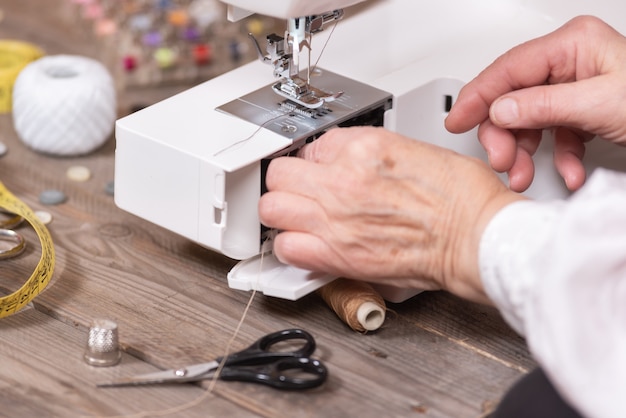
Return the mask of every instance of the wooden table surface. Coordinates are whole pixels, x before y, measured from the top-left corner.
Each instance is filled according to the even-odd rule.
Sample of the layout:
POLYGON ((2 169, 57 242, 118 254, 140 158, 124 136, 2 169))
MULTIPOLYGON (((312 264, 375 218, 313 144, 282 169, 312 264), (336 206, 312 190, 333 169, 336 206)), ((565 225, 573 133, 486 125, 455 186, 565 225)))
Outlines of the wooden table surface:
MULTIPOLYGON (((48 225, 56 248, 56 269, 51 284, 28 308, 0 320, 0 416, 15 417, 131 416, 346 417, 478 417, 496 403, 510 385, 534 366, 522 339, 511 332, 494 309, 466 302, 441 292, 423 293, 401 304, 389 304, 386 322, 379 331, 363 335, 350 330, 314 293, 294 302, 257 295, 231 349, 239 350, 265 333, 298 326, 311 332, 319 343, 315 356, 327 363, 330 378, 322 387, 304 392, 284 392, 254 384, 219 382, 210 393, 207 383, 143 387, 97 388, 95 383, 111 378, 209 360, 223 354, 251 294, 227 288, 226 275, 235 262, 117 208, 104 188, 113 179, 115 139, 85 157, 60 158, 42 155, 27 148, 16 135, 10 114, 0 115, 0 139, 10 150, 0 161, 0 181, 33 209, 50 211, 54 220, 48 225), (97 318, 117 321, 124 358, 118 366, 100 368, 87 365, 83 359, 89 325, 97 318), (40 191, 57 188, 68 194, 66 203, 44 207, 38 200, 40 191), (79 164, 90 168, 93 177, 84 183, 67 180, 66 169, 79 164)), ((95 55, 94 41, 75 25, 68 25, 66 1, 48 0, 44 9, 38 0, 21 0, 1 3, 0 37, 34 42, 50 53, 95 55)), ((27 225, 18 230, 27 237, 28 250, 16 259, 0 261, 0 296, 18 289, 34 268, 40 256, 36 235, 27 225)), ((137 99, 155 102, 184 86, 120 93, 120 113, 137 99)))

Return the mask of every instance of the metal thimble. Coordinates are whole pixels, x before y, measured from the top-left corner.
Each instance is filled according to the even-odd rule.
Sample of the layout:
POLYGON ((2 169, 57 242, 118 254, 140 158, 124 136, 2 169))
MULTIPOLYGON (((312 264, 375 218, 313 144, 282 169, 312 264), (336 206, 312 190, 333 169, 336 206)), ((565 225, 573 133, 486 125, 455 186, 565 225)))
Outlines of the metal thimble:
POLYGON ((121 358, 121 351, 119 347, 118 332, 117 324, 113 321, 104 319, 100 319, 94 321, 89 330, 87 345, 84 356, 85 361, 90 365, 95 366, 112 366, 118 363, 121 358))

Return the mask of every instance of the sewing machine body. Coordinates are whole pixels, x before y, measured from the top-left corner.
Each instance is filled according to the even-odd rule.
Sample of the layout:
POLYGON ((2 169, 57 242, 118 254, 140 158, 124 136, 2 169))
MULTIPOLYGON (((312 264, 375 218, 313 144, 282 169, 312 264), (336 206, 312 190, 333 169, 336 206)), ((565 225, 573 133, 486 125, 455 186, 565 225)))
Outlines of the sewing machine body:
MULTIPOLYGON (((271 91, 276 79, 267 65, 257 60, 119 120, 116 127, 115 199, 119 207, 184 236, 199 244, 242 262, 229 274, 229 286, 240 289, 258 288, 268 295, 296 299, 316 289, 334 277, 284 266, 267 254, 260 270, 260 256, 271 244, 271 235, 259 224, 257 202, 264 189, 264 173, 269 159, 295 149, 333 127, 360 124, 377 124, 410 137, 426 141, 484 159, 485 155, 473 132, 454 136, 445 130, 443 120, 462 86, 500 54, 517 44, 555 29, 578 14, 595 14, 625 33, 626 24, 619 21, 626 11, 626 4, 617 0, 596 1, 591 6, 582 0, 554 1, 534 0, 415 1, 403 0, 345 0, 345 4, 361 3, 347 8, 325 48, 317 70, 310 75, 311 83, 338 97, 313 109, 296 105, 271 91)), ((526 194, 538 199, 563 198, 567 193, 551 162, 550 138, 546 138, 536 157, 538 163, 535 183, 526 194)), ((591 167, 599 165, 622 168, 625 155, 617 156, 614 150, 607 154, 600 143, 597 151, 591 150, 587 164, 591 167)), ((379 288, 387 300, 399 302, 417 293, 415 289, 379 288)), ((265 6, 288 5, 277 9, 289 17, 300 6, 313 2, 272 0, 265 6)), ((313 63, 332 30, 327 28, 313 38, 313 63)), ((227 2, 246 7, 250 0, 233 0, 227 2)), ((246 15, 232 9, 232 16, 246 15)))

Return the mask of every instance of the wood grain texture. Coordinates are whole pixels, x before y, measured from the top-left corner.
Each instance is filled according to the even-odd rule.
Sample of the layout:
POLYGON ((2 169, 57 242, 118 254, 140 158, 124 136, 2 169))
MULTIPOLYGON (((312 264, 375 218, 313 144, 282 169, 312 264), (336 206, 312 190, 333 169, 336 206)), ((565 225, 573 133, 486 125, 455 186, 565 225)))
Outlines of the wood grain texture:
MULTIPOLYGON (((0 347, 0 406, 0 416, 13 417, 43 417, 110 416, 148 411, 159 411, 193 402, 207 394, 201 387, 189 385, 177 385, 127 388, 97 388, 96 383, 119 377, 123 373, 145 373, 155 371, 155 368, 128 355, 123 355, 121 366, 100 368, 87 365, 82 359, 86 343, 85 334, 78 327, 64 324, 33 309, 28 308, 18 314, 0 321, 0 333, 2 340, 0 347)), ((215 396, 209 396, 200 404, 184 410, 184 415, 191 417, 218 417, 232 414, 238 416, 252 417, 259 416, 215 396)))
MULTIPOLYGON (((0 115, 0 140, 10 147, 8 154, 0 159, 0 181, 35 210, 48 210, 54 217, 49 227, 57 252, 57 266, 52 283, 33 303, 33 308, 0 321, 0 416, 98 416, 134 414, 142 410, 161 410, 188 402, 205 393, 202 387, 189 385, 142 388, 96 389, 93 384, 101 378, 182 365, 222 355, 251 295, 227 287, 226 274, 235 262, 119 209, 103 189, 114 177, 114 138, 89 156, 59 159, 32 152, 16 136, 10 115, 0 115), (87 366, 81 359, 89 323, 98 317, 117 321, 125 354, 120 366, 100 369, 87 366), (39 192, 54 187, 69 195, 66 204, 44 207, 38 201, 39 192), (65 172, 72 165, 84 165, 92 171, 92 178, 83 184, 67 180, 65 172)), ((330 369, 329 381, 323 387, 304 393, 282 392, 251 384, 219 382, 213 393, 198 406, 176 416, 405 417, 479 417, 485 403, 496 402, 513 382, 534 366, 523 341, 509 329, 494 309, 469 303, 441 292, 423 293, 402 304, 390 304, 386 322, 378 332, 363 335, 352 331, 314 294, 293 302, 257 295, 232 349, 241 349, 265 333, 297 326, 310 331, 318 341, 317 355, 330 369)), ((67 1, 45 0, 60 6, 37 10, 38 0, 22 0, 1 5, 6 16, 0 24, 0 36, 28 40, 42 44, 49 53, 96 54, 92 37, 84 36, 79 27, 67 28, 67 1)), ((15 290, 36 265, 39 255, 36 238, 28 227, 20 227, 30 245, 23 257, 0 263, 0 294, 15 290)), ((140 92, 142 101, 153 102, 173 92, 171 87, 140 92)), ((120 103, 130 103, 138 97, 121 92, 120 103)))

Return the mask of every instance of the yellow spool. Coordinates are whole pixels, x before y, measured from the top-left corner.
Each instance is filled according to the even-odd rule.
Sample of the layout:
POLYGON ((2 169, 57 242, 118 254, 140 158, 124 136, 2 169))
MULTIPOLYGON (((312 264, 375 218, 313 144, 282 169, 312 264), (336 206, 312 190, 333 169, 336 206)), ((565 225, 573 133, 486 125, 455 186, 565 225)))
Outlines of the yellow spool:
POLYGON ((44 55, 44 52, 37 46, 29 43, 13 40, 0 40, 0 113, 7 113, 11 111, 12 107, 12 90, 16 79, 22 69, 28 64, 44 55))

